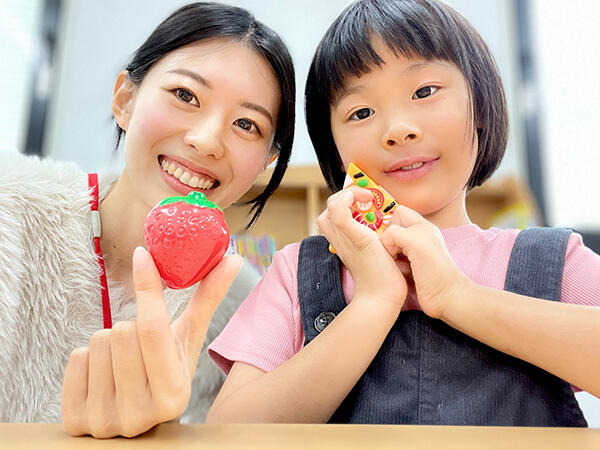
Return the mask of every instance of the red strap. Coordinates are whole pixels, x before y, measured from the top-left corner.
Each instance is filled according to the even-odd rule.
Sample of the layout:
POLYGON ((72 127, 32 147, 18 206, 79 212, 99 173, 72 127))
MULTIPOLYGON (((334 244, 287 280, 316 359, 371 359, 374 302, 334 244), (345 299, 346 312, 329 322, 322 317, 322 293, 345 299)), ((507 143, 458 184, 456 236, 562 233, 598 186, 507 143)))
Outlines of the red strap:
POLYGON ((103 255, 100 246, 99 238, 100 238, 99 226, 98 201, 98 178, 96 173, 88 173, 88 181, 92 196, 90 200, 90 204, 92 213, 92 222, 94 233, 94 245, 101 271, 100 276, 102 298, 103 320, 105 329, 109 329, 112 327, 112 323, 110 303, 107 280, 103 255))

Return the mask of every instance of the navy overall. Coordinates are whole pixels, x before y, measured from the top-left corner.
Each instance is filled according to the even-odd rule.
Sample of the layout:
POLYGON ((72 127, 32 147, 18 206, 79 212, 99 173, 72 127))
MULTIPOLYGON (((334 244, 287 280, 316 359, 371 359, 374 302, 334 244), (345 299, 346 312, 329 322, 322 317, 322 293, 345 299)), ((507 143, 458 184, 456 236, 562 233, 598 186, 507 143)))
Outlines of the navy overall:
MULTIPOLYGON (((569 384, 540 368, 496 350, 419 311, 402 311, 369 367, 330 419, 334 423, 421 424, 466 425, 541 426, 588 426, 569 384)), ((508 291, 552 301, 560 300, 565 251, 570 231, 556 228, 537 228, 520 231, 512 251, 504 288, 508 291)), ((323 236, 312 236, 302 241, 299 254, 298 281, 299 298, 306 345, 310 343, 346 305, 341 285, 339 258, 328 251, 328 243, 323 236)))

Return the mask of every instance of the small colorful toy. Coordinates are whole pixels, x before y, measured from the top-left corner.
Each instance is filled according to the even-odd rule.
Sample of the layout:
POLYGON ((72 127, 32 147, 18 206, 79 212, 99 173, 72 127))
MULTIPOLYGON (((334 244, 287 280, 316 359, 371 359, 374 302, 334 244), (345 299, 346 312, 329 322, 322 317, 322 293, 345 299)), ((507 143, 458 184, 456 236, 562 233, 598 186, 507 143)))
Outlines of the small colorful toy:
POLYGON ((230 232, 225 220, 223 212, 215 203, 208 201, 202 192, 192 191, 186 197, 179 196, 166 198, 149 212, 145 221, 144 234, 147 246, 154 260, 163 281, 168 288, 181 289, 189 287, 202 279, 213 269, 226 253, 230 238, 230 232))
MULTIPOLYGON (((372 201, 364 202, 360 202, 356 201, 352 206, 352 216, 355 220, 380 234, 386 229, 390 222, 393 212, 397 206, 396 202, 390 194, 382 187, 377 184, 360 169, 354 163, 350 163, 347 172, 343 188, 355 185, 370 190, 373 195, 372 201)), ((330 244, 329 248, 330 252, 336 254, 333 248, 330 244)))

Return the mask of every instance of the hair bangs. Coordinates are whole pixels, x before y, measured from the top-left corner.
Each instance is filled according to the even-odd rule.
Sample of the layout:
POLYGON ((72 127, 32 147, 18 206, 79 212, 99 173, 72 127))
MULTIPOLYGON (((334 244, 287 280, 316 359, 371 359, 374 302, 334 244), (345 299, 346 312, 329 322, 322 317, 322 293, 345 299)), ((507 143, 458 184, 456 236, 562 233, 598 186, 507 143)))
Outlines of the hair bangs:
POLYGON ((446 21, 453 19, 428 3, 403 3, 380 1, 374 1, 369 3, 356 3, 347 8, 339 19, 327 32, 322 41, 315 59, 315 73, 323 92, 333 102, 336 93, 344 87, 345 80, 352 77, 359 77, 369 72, 375 67, 381 67, 385 62, 372 46, 373 37, 378 36, 395 55, 402 55, 406 57, 421 57, 427 60, 439 59, 454 62, 463 70, 461 51, 451 44, 457 40, 446 25, 446 21))

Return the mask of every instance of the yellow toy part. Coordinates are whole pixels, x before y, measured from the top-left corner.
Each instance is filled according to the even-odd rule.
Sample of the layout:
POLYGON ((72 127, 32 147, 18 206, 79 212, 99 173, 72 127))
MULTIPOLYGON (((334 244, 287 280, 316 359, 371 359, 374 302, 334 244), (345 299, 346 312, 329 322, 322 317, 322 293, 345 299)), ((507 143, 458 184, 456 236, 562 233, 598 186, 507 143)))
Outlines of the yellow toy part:
MULTIPOLYGON (((372 191, 373 196, 372 200, 365 202, 360 202, 356 201, 352 206, 352 217, 360 223, 370 228, 379 234, 383 232, 389 224, 394 210, 397 206, 397 204, 391 195, 382 187, 377 184, 370 178, 354 163, 350 163, 347 171, 343 189, 353 185, 372 191)), ((333 248, 330 244, 329 248, 330 252, 336 254, 333 248)))

